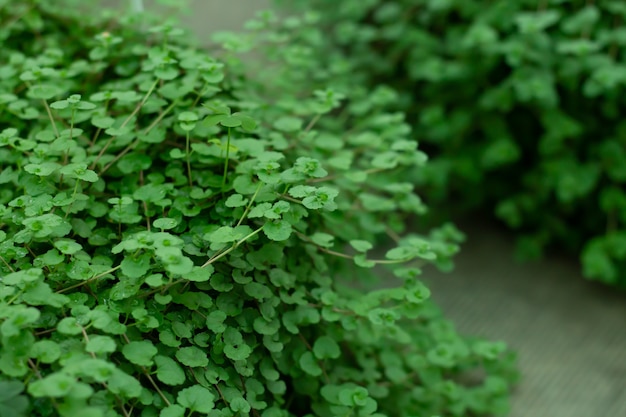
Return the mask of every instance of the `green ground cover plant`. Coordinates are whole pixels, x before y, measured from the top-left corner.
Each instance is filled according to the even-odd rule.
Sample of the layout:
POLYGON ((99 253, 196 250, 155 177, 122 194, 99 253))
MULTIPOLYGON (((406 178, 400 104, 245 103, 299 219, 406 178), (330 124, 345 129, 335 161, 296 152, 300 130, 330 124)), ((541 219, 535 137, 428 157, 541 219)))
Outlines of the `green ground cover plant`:
POLYGON ((389 97, 385 91, 367 97, 361 88, 334 90, 331 72, 307 81, 307 73, 287 70, 308 65, 298 42, 317 32, 314 17, 281 23, 266 12, 249 25, 269 61, 282 62, 283 79, 272 84, 249 63, 236 57, 251 37, 222 34, 214 55, 194 46, 181 29, 148 14, 85 13, 82 2, 34 0, 24 2, 0 1, 0 339, 0 417, 140 417, 461 416, 499 415, 506 413, 511 382, 515 379, 514 356, 503 343, 460 336, 429 299, 430 292, 418 279, 425 264, 448 268, 463 236, 451 224, 420 234, 405 231, 406 220, 425 211, 406 175, 425 162, 400 114, 388 111, 389 97), (389 268, 396 278, 393 287, 382 288, 375 268, 389 268), (393 245, 381 258, 371 255, 385 239, 393 245))
POLYGON ((626 285, 624 270, 626 263, 626 139, 623 120, 625 75, 624 60, 626 5, 621 1, 535 0, 531 1, 417 0, 350 0, 339 2, 315 0, 278 3, 318 11, 325 36, 315 54, 321 61, 337 52, 346 58, 352 74, 370 86, 386 84, 398 92, 397 109, 406 111, 415 137, 433 160, 415 172, 413 178, 435 214, 458 214, 486 208, 518 233, 520 254, 525 257, 538 257, 548 248, 560 248, 579 255, 585 277, 618 286, 626 285))

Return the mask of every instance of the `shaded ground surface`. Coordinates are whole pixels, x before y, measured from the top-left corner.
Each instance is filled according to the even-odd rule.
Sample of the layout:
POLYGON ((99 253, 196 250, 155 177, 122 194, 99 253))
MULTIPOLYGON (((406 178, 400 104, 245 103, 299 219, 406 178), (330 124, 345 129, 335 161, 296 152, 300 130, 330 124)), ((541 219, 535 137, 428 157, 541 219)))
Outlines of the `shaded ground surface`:
POLYGON ((513 398, 513 407, 510 417, 573 417, 626 416, 626 295, 583 280, 577 264, 571 259, 548 259, 544 261, 522 264, 513 260, 513 242, 509 235, 488 223, 462 225, 469 238, 457 260, 456 272, 445 275, 430 271, 424 277, 433 292, 433 297, 462 332, 505 341, 519 353, 522 380, 513 398))

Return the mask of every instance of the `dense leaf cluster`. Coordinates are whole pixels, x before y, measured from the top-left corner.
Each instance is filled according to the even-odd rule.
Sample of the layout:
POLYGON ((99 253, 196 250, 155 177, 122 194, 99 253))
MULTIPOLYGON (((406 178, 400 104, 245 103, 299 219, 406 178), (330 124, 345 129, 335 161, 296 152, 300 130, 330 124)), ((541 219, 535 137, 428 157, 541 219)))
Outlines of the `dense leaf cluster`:
POLYGON ((409 113, 416 137, 435 158, 414 176, 414 182, 429 187, 426 195, 430 203, 460 211, 486 206, 520 235, 520 251, 527 256, 537 256, 548 246, 559 246, 580 254, 586 277, 624 286, 626 258, 626 142, 623 124, 625 72, 624 60, 626 4, 619 0, 596 2, 568 0, 511 1, 445 0, 351 0, 339 2, 318 0, 301 2, 308 9, 317 9, 328 35, 318 53, 321 57, 336 49, 349 58, 351 72, 371 86, 384 81, 401 93, 400 107, 409 113))
POLYGON ((220 61, 191 45, 177 27, 136 16, 94 18, 81 13, 79 2, 36 0, 25 2, 0 2, 0 265, 0 416, 125 417, 223 417, 479 415, 505 412, 513 372, 511 355, 503 344, 461 337, 429 300, 429 290, 419 281, 420 267, 428 261, 448 268, 463 236, 450 224, 422 235, 405 233, 404 223, 425 210, 406 174, 426 162, 401 114, 386 111, 394 96, 383 90, 365 96, 358 87, 341 91, 316 85, 330 77, 306 80, 306 60, 299 60, 300 37, 317 32, 308 20, 277 22, 267 13, 251 24, 257 40, 268 44, 267 55, 285 69, 274 85, 260 73, 248 79, 250 61, 239 61, 234 51, 245 49, 248 36, 220 35, 227 51, 220 61), (381 288, 374 266, 389 267, 397 279, 390 288, 381 288), (385 236, 394 246, 379 258, 372 254, 385 236), (304 72, 291 71, 286 56, 304 72), (369 281, 379 289, 360 290, 369 281))

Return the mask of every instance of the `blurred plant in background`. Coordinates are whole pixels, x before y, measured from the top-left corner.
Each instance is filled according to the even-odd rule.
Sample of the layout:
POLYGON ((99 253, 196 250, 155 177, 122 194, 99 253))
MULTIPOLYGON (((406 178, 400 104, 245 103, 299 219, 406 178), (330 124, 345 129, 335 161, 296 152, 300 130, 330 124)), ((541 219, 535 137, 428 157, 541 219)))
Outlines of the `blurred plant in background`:
POLYGON ((451 224, 418 232, 407 229, 410 219, 426 212, 407 177, 427 165, 401 112, 387 109, 395 103, 396 93, 386 88, 370 91, 339 52, 318 61, 317 50, 325 42, 315 14, 281 20, 266 12, 248 25, 249 33, 220 33, 211 52, 196 47, 181 28, 149 13, 88 12, 83 1, 0 1, 0 297, 0 417, 140 417, 443 416, 505 415, 515 374, 515 355, 503 344, 460 335, 429 298, 431 293, 418 276, 429 263, 448 270, 464 236, 451 224), (387 268, 396 281, 384 283, 377 268, 387 268), (253 49, 256 59, 241 60, 238 54, 253 49))
POLYGON ((416 139, 432 158, 424 169, 415 170, 411 178, 439 218, 486 208, 518 233, 520 256, 539 257, 546 248, 562 248, 580 255, 583 271, 586 277, 619 286, 626 285, 626 146, 626 125, 623 120, 626 67, 624 60, 626 3, 619 1, 598 2, 557 0, 522 1, 426 0, 347 0, 343 1, 309 0, 305 1, 276 1, 286 9, 317 11, 324 34, 313 54, 324 62, 331 62, 333 54, 340 53, 350 64, 350 73, 373 90, 385 83, 399 94, 394 107, 407 112, 416 139))

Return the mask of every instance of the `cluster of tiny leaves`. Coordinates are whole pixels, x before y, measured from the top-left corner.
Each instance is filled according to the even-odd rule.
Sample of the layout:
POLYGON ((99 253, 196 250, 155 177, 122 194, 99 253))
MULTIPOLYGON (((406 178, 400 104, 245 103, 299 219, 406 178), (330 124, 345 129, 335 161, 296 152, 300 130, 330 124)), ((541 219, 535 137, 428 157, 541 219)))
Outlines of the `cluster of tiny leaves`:
POLYGON ((626 285, 626 194, 623 188, 626 178, 626 146, 624 131, 622 98, 626 81, 624 60, 626 3, 616 0, 597 2, 573 0, 484 1, 474 0, 348 0, 339 3, 319 0, 302 2, 305 7, 319 10, 327 35, 317 57, 332 56, 334 50, 347 51, 353 75, 364 77, 368 85, 386 81, 403 94, 399 105, 411 114, 417 139, 424 142, 435 159, 414 176, 417 183, 428 186, 427 200, 438 203, 438 209, 487 207, 520 234, 519 246, 522 256, 539 256, 546 247, 555 244, 580 254, 585 276, 618 285, 626 285))
MULTIPOLYGON (((429 262, 448 268, 463 236, 450 224, 422 235, 404 233, 404 221, 426 210, 405 178, 406 170, 426 160, 410 139, 401 115, 387 112, 380 93, 355 101, 351 94, 317 86, 315 79, 296 88, 246 77, 232 54, 220 61, 188 42, 180 28, 135 15, 90 17, 81 11, 81 2, 36 0, 26 2, 0 1, 0 203, 0 417, 193 417, 390 416, 486 414, 505 410, 513 357, 502 343, 462 338, 429 300, 430 292, 419 280, 420 266, 429 262), (395 287, 364 291, 355 284, 375 280, 375 266, 389 267, 397 278, 395 287), (379 257, 372 254, 385 236, 394 246, 379 257)), ((269 44, 268 57, 284 46, 286 32, 278 28, 258 37, 269 44)), ((246 37, 223 36, 228 51, 245 47, 246 37)), ((284 51, 298 66, 298 51, 284 51)))

